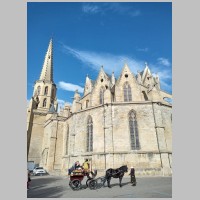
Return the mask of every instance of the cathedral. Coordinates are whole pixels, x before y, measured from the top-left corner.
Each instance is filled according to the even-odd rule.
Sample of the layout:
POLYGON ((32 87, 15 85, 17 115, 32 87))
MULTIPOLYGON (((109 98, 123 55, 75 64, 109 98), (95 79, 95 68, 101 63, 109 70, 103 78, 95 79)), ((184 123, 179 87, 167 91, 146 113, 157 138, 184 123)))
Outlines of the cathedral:
POLYGON ((110 75, 106 73, 102 66, 95 81, 91 80, 87 74, 84 90, 82 97, 76 89, 73 100, 71 105, 66 104, 58 113, 58 105, 56 95, 57 89, 53 79, 53 42, 51 38, 45 57, 39 80, 35 81, 33 95, 29 103, 27 110, 27 162, 32 162, 36 166, 41 166, 47 170, 49 174, 66 175, 68 170, 76 160, 82 163, 86 158, 90 161, 92 169, 97 169, 99 175, 104 175, 107 168, 117 168, 123 165, 127 165, 129 169, 133 165, 137 176, 155 176, 159 175, 164 176, 172 176, 172 104, 166 101, 166 97, 172 99, 172 95, 162 90, 158 75, 153 76, 147 64, 142 72, 138 71, 136 75, 132 72, 126 63, 123 67, 120 76, 116 79, 114 72, 110 75))

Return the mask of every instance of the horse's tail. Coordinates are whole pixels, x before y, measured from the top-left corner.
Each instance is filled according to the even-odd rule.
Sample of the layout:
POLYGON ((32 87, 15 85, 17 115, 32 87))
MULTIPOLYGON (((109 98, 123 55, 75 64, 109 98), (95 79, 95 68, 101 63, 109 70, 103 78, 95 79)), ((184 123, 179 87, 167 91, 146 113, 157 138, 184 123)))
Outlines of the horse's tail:
POLYGON ((107 170, 106 171, 105 178, 108 179, 106 178, 110 177, 111 172, 109 172, 113 169, 109 169, 107 170))
POLYGON ((107 179, 108 175, 107 171, 105 174, 105 178, 107 179))

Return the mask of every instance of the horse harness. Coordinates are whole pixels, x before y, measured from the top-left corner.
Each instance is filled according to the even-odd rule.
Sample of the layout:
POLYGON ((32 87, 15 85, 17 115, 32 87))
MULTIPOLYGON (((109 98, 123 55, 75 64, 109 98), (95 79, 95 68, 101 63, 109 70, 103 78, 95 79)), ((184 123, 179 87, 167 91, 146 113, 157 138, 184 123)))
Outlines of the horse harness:
POLYGON ((117 175, 121 173, 122 172, 123 174, 123 171, 119 169, 114 170, 114 173, 111 174, 113 175, 117 175))

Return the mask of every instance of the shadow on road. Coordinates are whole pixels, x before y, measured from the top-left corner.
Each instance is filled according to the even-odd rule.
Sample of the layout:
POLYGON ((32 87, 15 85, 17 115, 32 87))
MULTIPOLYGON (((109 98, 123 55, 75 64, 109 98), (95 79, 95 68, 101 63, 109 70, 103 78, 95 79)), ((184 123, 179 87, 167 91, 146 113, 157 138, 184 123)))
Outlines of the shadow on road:
POLYGON ((58 198, 62 196, 63 191, 67 190, 66 189, 65 187, 61 186, 55 186, 49 187, 50 184, 55 184, 56 180, 58 183, 60 180, 60 178, 45 176, 39 176, 41 177, 37 177, 37 179, 34 177, 33 176, 30 185, 30 190, 27 191, 27 198, 38 198, 46 196, 47 198, 49 197, 58 198), (38 180, 39 178, 39 182, 38 180))
POLYGON ((57 198, 61 197, 63 192, 66 189, 63 187, 54 187, 56 186, 46 188, 42 186, 40 188, 39 186, 36 188, 35 189, 37 189, 37 193, 34 193, 34 189, 29 190, 28 192, 27 190, 27 198, 41 198, 45 196, 45 198, 57 198))
MULTIPOLYGON (((119 184, 120 183, 116 183, 114 184, 110 183, 110 186, 113 187, 118 187, 116 186, 120 187, 119 184)), ((122 181, 122 185, 121 183, 122 187, 126 185, 131 184, 129 180, 128 182, 124 182, 124 184, 122 181)))

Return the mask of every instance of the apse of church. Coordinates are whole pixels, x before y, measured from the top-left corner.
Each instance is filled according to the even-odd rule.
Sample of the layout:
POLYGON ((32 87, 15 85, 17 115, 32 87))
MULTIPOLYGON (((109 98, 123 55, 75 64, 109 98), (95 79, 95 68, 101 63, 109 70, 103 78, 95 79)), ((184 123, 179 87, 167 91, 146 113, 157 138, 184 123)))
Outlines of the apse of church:
POLYGON ((34 161, 35 164, 42 166, 50 173, 55 174, 66 174, 66 170, 78 159, 81 164, 87 157, 91 163, 93 169, 97 169, 99 173, 104 175, 105 170, 111 167, 117 168, 125 164, 129 167, 134 166, 136 170, 136 175, 172 175, 172 104, 165 101, 165 98, 172 98, 172 95, 164 91, 160 87, 160 81, 158 75, 154 78, 146 62, 143 72, 138 71, 136 75, 132 72, 126 62, 123 67, 120 76, 116 79, 114 72, 110 75, 105 72, 102 65, 96 80, 91 80, 88 74, 86 77, 84 91, 82 97, 77 90, 75 91, 72 105, 65 104, 64 108, 57 112, 56 85, 53 80, 53 41, 51 38, 47 51, 39 80, 35 82, 33 94, 27 113, 27 156, 28 161, 34 161))

